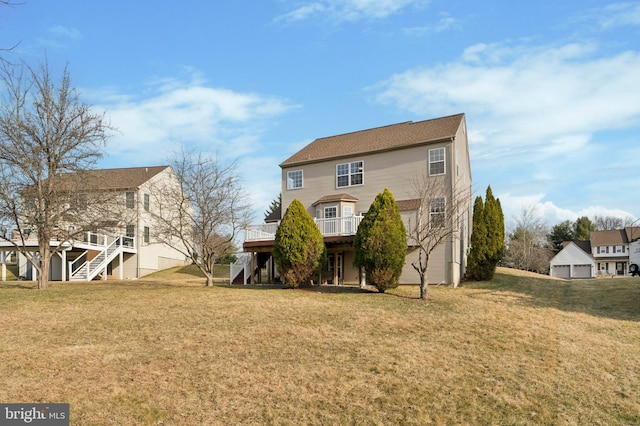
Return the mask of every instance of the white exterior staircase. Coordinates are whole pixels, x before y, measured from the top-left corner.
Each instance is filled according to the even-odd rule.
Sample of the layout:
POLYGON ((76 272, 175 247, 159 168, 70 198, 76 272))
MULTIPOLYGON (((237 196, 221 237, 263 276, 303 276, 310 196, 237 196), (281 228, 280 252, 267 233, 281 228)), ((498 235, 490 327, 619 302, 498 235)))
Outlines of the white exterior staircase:
POLYGON ((248 253, 239 253, 235 262, 230 265, 230 283, 232 284, 237 277, 242 273, 243 275, 243 284, 246 285, 251 273, 250 269, 251 259, 251 255, 248 253))
POLYGON ((86 261, 88 249, 74 261, 69 263, 69 268, 70 274, 69 279, 72 281, 88 281, 92 280, 101 273, 105 272, 107 265, 122 253, 125 247, 131 247, 133 240, 132 238, 120 236, 114 239, 110 244, 103 246, 97 246, 91 250, 98 250, 99 252, 92 260, 86 261), (76 264, 83 260, 86 260, 78 266, 76 264))

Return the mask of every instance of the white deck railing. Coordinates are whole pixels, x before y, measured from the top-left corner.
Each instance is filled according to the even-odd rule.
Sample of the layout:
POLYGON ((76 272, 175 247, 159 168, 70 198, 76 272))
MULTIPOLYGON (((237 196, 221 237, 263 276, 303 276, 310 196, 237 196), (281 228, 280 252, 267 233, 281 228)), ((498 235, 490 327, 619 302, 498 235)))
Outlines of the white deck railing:
MULTIPOLYGON (((317 219, 313 219, 323 236, 344 236, 355 235, 363 216, 349 216, 347 217, 317 219)), ((279 223, 274 223, 251 225, 245 230, 245 241, 265 241, 274 240, 279 223)))

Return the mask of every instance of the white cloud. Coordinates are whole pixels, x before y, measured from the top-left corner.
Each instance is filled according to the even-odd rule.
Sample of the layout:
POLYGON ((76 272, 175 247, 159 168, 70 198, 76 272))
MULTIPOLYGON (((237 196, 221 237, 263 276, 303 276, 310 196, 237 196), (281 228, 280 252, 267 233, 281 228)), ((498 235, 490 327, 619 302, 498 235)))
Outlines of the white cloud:
POLYGON ((304 2, 289 12, 276 19, 288 22, 294 22, 309 19, 318 16, 323 16, 335 22, 354 21, 373 19, 382 19, 399 12, 404 9, 410 6, 419 6, 425 4, 425 0, 317 0, 319 1, 304 2))
POLYGON ((56 25, 50 28, 49 27, 46 37, 38 37, 37 40, 38 44, 46 48, 59 49, 68 47, 71 43, 76 42, 82 39, 82 33, 76 28, 60 25, 56 25))
MULTIPOLYGON (((142 158, 148 163, 156 163, 166 157, 166 153, 169 148, 181 144, 193 144, 209 147, 212 152, 217 152, 223 157, 233 158, 259 150, 258 141, 267 120, 280 115, 294 107, 284 99, 253 93, 238 92, 227 89, 207 86, 198 81, 187 83, 176 80, 163 80, 161 85, 152 87, 148 96, 143 99, 133 99, 117 92, 101 98, 112 100, 97 107, 106 110, 112 125, 120 131, 109 141, 108 150, 114 157, 125 158, 128 162, 139 163, 142 158)), ((99 95, 105 96, 104 89, 99 95)))
POLYGON ((628 51, 611 56, 593 57, 594 45, 569 44, 557 47, 532 47, 479 44, 466 49, 460 60, 428 68, 417 68, 397 74, 375 87, 381 90, 376 99, 383 103, 394 104, 417 115, 432 116, 464 111, 470 115, 480 135, 491 135, 489 142, 493 148, 506 154, 514 150, 521 152, 523 148, 541 153, 551 148, 557 151, 565 150, 567 140, 583 140, 596 131, 623 127, 638 121, 640 117, 640 76, 637 70, 640 66, 640 53, 628 51))
POLYGON ((589 21, 597 22, 597 28, 601 30, 609 30, 626 26, 640 25, 640 4, 628 2, 610 4, 600 8, 590 9, 587 13, 583 14, 580 20, 589 21))
POLYGON ((261 223, 264 218, 264 213, 274 199, 276 199, 281 191, 281 175, 280 168, 276 166, 282 159, 271 156, 249 156, 239 159, 239 170, 244 171, 243 176, 244 187, 248 189, 249 193, 250 204, 253 208, 254 214, 253 223, 261 223))
POLYGON ((173 79, 156 80, 150 85, 145 98, 134 98, 113 89, 103 89, 83 94, 103 102, 94 106, 96 111, 106 110, 112 125, 120 131, 108 141, 103 167, 124 167, 165 164, 182 146, 217 156, 223 163, 238 160, 238 170, 248 192, 252 204, 256 209, 256 219, 262 221, 261 213, 280 192, 280 174, 276 159, 264 156, 265 148, 261 143, 261 138, 268 128, 275 125, 274 120, 297 106, 282 98, 249 92, 241 92, 209 86, 199 79, 195 78, 189 82, 173 79))
POLYGON ((287 22, 292 22, 301 21, 311 17, 314 15, 322 13, 326 11, 326 6, 320 3, 310 3, 299 7, 278 18, 287 22))
POLYGON ((581 217, 587 217, 593 220, 597 216, 605 217, 610 216, 625 219, 635 216, 625 210, 596 205, 576 210, 561 208, 551 201, 545 200, 546 194, 542 193, 526 195, 515 195, 508 193, 504 194, 494 194, 500 201, 502 207, 505 220, 505 227, 508 229, 513 229, 517 223, 524 209, 528 210, 533 209, 537 218, 539 218, 548 228, 567 220, 572 222, 581 217))
POLYGON ((73 40, 77 40, 83 38, 79 30, 75 28, 68 27, 60 25, 56 25, 49 30, 54 35, 58 37, 73 40))
POLYGON ((439 15, 440 19, 434 24, 429 24, 422 26, 405 28, 401 31, 406 34, 412 36, 423 36, 429 34, 442 32, 454 29, 460 29, 462 23, 459 19, 453 18, 450 14, 442 11, 439 15))
POLYGON ((574 43, 534 46, 524 42, 520 44, 512 43, 479 44, 468 47, 457 60, 432 66, 405 70, 368 89, 376 94, 376 101, 413 113, 416 117, 427 118, 462 112, 467 114, 474 183, 480 187, 489 183, 506 195, 507 208, 515 214, 523 204, 537 204, 547 221, 558 221, 590 213, 590 209, 605 214, 638 215, 627 212, 638 208, 637 202, 626 195, 637 183, 637 178, 628 161, 627 147, 634 142, 640 123, 640 51, 602 52, 595 43, 574 43), (628 140, 626 145, 618 142, 621 136, 628 140), (570 205, 570 210, 557 206, 561 204, 570 205))

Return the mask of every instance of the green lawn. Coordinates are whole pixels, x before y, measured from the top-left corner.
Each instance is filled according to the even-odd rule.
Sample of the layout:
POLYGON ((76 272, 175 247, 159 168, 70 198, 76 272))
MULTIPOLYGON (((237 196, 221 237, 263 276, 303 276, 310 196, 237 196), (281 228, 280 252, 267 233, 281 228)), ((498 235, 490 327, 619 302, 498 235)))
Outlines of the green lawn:
POLYGON ((508 271, 498 273, 492 282, 468 283, 457 289, 431 286, 429 302, 418 301, 419 288, 409 285, 382 295, 353 288, 328 287, 294 290, 259 287, 203 287, 204 279, 182 269, 136 281, 76 283, 53 283, 48 291, 33 290, 34 283, 17 281, 0 284, 0 311, 5 324, 0 331, 0 402, 69 402, 72 424, 164 425, 269 424, 565 424, 640 425, 640 278, 603 279, 573 282, 511 275, 508 271))

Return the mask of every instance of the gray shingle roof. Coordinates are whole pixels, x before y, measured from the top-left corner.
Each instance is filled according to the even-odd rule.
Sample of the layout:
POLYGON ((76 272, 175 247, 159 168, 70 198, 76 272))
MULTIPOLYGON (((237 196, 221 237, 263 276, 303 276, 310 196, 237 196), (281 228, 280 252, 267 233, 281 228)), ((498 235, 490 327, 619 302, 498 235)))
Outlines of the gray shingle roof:
POLYGON ((320 161, 332 158, 339 158, 359 154, 390 150, 449 139, 453 138, 464 118, 464 113, 450 116, 416 122, 411 121, 365 130, 333 136, 316 139, 280 164, 281 167, 320 161))
POLYGON ((575 240, 572 242, 575 244, 586 253, 590 255, 591 255, 591 242, 589 241, 575 240))

